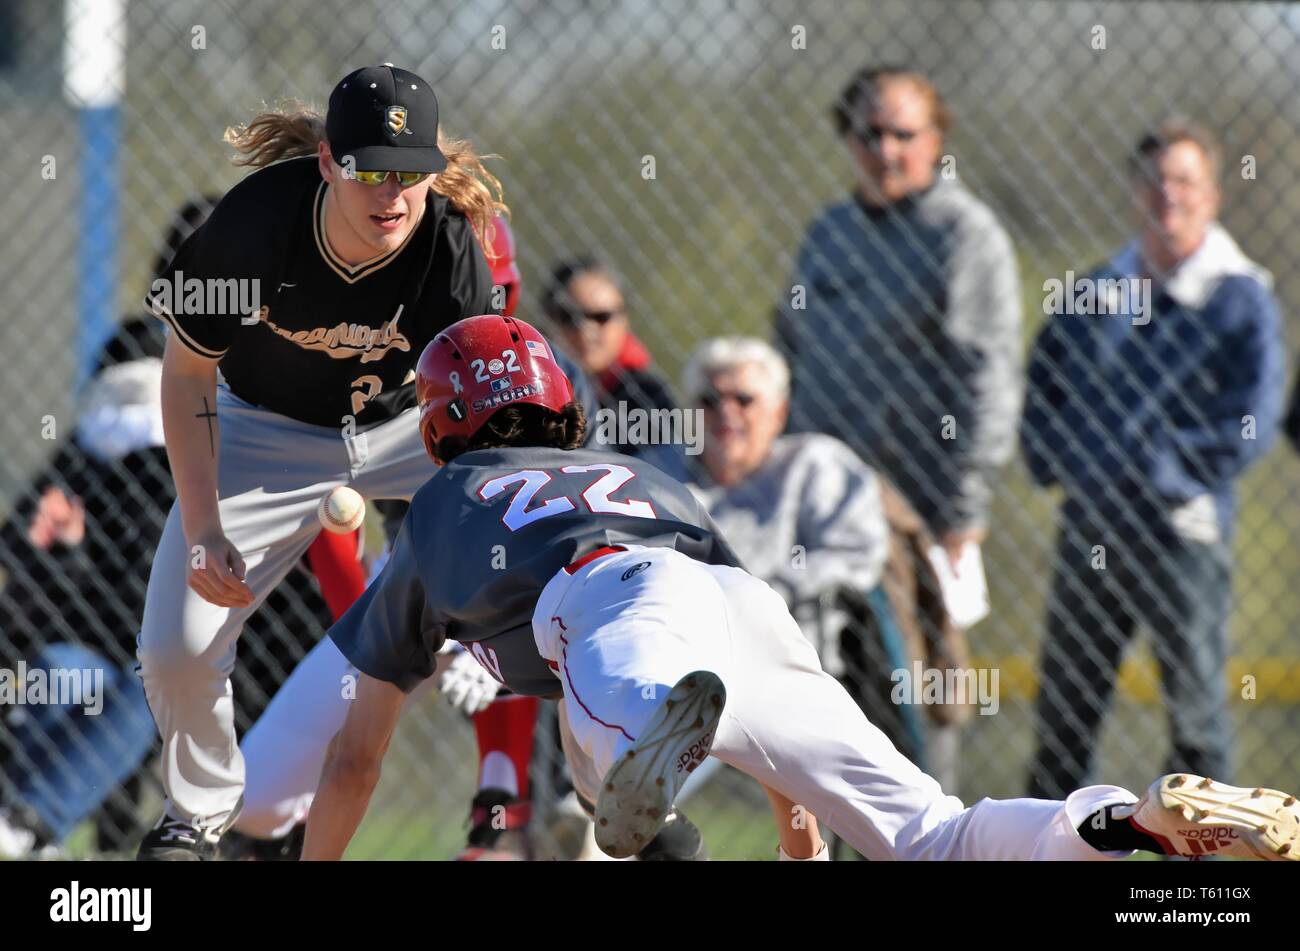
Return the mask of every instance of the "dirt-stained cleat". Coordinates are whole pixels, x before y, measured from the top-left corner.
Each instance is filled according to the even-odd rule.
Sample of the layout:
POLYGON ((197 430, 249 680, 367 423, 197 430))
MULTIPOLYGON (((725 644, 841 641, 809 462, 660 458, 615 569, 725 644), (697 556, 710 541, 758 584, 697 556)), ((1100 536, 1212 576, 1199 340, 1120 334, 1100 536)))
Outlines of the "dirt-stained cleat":
MULTIPOLYGON (((1134 827, 1159 842, 1167 854, 1195 858, 1219 856, 1281 861, 1300 859, 1300 808, 1295 797, 1280 791, 1264 788, 1242 788, 1187 774, 1170 774, 1154 782, 1141 801, 1128 808, 1128 819, 1134 827)), ((1113 815, 1123 817, 1124 811, 1116 810, 1113 815)))
POLYGON ((596 843, 606 854, 618 859, 634 855, 651 843, 670 814, 677 792, 690 773, 708 757, 725 703, 726 690, 718 676, 710 671, 697 671, 680 678, 631 746, 610 768, 603 780, 594 818, 596 843))

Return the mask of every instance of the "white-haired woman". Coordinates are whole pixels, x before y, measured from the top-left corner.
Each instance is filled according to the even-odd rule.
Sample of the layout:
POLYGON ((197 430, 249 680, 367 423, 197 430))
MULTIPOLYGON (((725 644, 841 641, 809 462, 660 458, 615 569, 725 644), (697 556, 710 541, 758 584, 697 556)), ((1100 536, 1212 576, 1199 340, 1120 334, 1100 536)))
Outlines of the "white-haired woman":
POLYGON ((787 421, 790 373, 784 359, 767 343, 757 338, 727 337, 708 340, 694 352, 682 375, 689 401, 703 408, 704 438, 699 470, 693 481, 711 513, 752 572, 776 588, 790 604, 812 600, 830 588, 847 587, 864 593, 879 582, 887 551, 888 532, 877 475, 838 439, 814 433, 781 435, 787 421))

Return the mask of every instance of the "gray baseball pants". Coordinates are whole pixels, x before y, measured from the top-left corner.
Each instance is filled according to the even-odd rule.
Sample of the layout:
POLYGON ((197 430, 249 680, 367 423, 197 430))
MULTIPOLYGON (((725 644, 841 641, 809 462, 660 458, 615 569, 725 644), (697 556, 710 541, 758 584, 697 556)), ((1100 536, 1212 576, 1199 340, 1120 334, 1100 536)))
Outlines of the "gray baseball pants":
POLYGON ((167 814, 203 829, 223 829, 233 820, 244 786, 244 762, 235 736, 231 676, 236 660, 236 645, 244 623, 304 553, 321 528, 316 513, 320 498, 335 486, 350 485, 367 499, 408 499, 435 472, 418 432, 418 409, 412 408, 391 420, 347 436, 340 429, 302 423, 245 402, 220 385, 217 396, 220 435, 218 482, 219 509, 224 533, 246 561, 246 583, 255 594, 254 604, 234 609, 215 606, 187 587, 186 572, 192 554, 182 529, 179 504, 171 509, 152 565, 138 650, 142 681, 161 739, 167 814))

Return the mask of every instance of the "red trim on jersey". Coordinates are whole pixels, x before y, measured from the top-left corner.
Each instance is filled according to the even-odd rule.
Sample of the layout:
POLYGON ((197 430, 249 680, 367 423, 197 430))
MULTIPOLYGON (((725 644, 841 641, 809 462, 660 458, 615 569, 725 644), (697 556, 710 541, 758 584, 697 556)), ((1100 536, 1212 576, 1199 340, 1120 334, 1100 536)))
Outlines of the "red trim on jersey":
POLYGON ((562 569, 567 573, 573 575, 584 566, 592 561, 604 556, 626 550, 623 546, 614 545, 616 546, 606 546, 597 549, 581 557, 562 569))

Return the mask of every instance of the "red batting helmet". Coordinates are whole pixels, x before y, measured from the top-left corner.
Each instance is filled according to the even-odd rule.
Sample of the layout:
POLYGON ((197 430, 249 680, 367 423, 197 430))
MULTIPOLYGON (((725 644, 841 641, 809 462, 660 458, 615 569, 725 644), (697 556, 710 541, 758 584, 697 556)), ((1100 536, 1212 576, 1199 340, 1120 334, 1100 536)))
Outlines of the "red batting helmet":
POLYGON ((447 436, 459 436, 469 440, 497 410, 509 405, 532 404, 558 412, 575 399, 571 382, 555 361, 550 345, 533 326, 517 318, 495 315, 484 315, 461 319, 437 335, 423 350, 416 367, 416 390, 421 411, 420 426, 426 449, 437 462, 434 446, 447 436))
POLYGON ((505 288, 506 296, 503 312, 506 316, 513 316, 519 299, 522 276, 517 264, 514 235, 507 219, 503 216, 498 216, 494 219, 493 226, 491 276, 493 284, 505 288))

